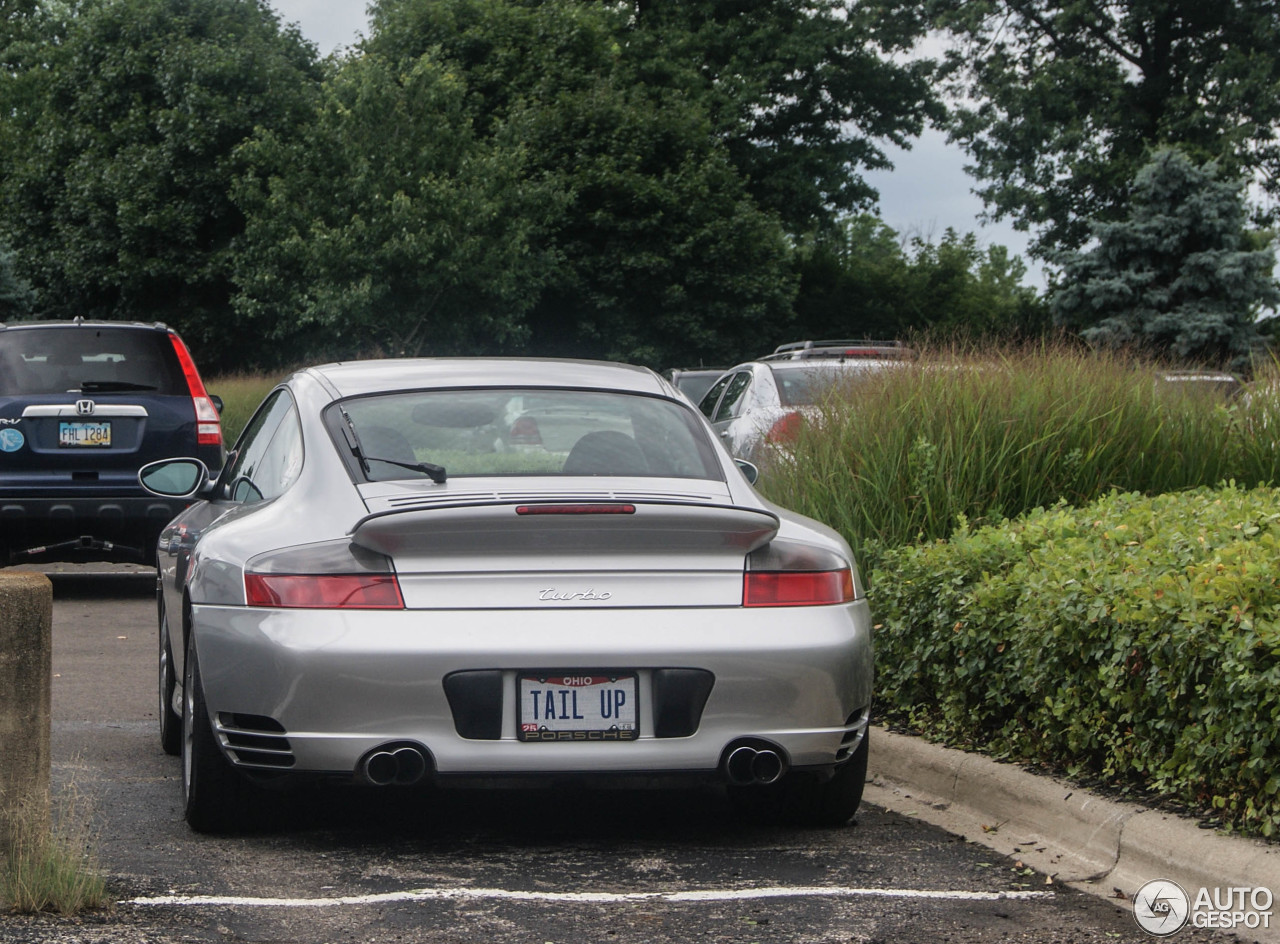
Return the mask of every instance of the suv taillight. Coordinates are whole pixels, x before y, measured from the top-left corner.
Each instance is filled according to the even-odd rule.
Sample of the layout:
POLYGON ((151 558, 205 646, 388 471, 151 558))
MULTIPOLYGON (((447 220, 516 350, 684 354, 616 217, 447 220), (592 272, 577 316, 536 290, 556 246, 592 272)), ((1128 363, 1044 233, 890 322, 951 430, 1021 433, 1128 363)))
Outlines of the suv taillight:
POLYGON ((772 426, 767 435, 767 441, 775 444, 787 446, 793 444, 798 437, 804 422, 804 416, 798 412, 789 412, 780 417, 772 426))
POLYGON ((185 377, 189 391, 193 401, 197 425, 197 445, 221 446, 223 441, 219 415, 202 382, 190 353, 180 338, 171 332, 169 336, 185 377))

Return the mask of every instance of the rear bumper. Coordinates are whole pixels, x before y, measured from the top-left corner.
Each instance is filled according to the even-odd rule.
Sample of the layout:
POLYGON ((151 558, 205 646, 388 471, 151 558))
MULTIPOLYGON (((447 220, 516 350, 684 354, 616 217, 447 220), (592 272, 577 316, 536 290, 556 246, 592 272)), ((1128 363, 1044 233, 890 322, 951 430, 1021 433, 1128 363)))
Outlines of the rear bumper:
POLYGON ((156 541, 162 528, 185 507, 186 503, 149 497, 120 496, 10 497, 0 496, 0 558, 9 563, 36 562, 51 560, 91 560, 125 562, 154 561, 156 541))
POLYGON ((209 713, 224 727, 219 738, 231 762, 245 768, 351 775, 368 753, 390 744, 412 744, 427 750, 434 773, 442 778, 589 775, 715 774, 729 745, 747 737, 781 748, 789 767, 828 767, 847 758, 864 731, 872 692, 871 620, 864 600, 847 606, 748 610, 743 608, 360 612, 262 610, 237 607, 195 606, 192 619, 209 713), (638 675, 639 737, 631 741, 526 743, 518 740, 517 677, 520 671, 542 669, 581 671, 606 668, 633 671, 638 675), (669 668, 709 673, 714 682, 694 726, 663 737, 661 674, 669 668), (500 681, 490 688, 497 725, 478 738, 450 701, 446 678, 455 673, 493 673, 500 681))

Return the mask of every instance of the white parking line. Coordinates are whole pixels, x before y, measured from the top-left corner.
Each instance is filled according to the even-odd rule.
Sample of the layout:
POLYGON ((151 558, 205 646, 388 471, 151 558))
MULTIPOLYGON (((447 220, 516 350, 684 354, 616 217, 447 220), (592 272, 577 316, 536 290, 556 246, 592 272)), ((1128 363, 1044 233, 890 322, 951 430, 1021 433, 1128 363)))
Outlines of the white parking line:
POLYGON ((462 900, 496 900, 599 904, 639 902, 716 902, 805 897, 927 899, 954 901, 1036 900, 1053 898, 1055 893, 1047 891, 1021 891, 987 892, 810 886, 659 892, 624 893, 592 892, 564 893, 475 888, 430 888, 369 895, 309 898, 270 898, 227 896, 166 896, 144 897, 121 901, 120 905, 165 906, 323 908, 343 906, 462 900))

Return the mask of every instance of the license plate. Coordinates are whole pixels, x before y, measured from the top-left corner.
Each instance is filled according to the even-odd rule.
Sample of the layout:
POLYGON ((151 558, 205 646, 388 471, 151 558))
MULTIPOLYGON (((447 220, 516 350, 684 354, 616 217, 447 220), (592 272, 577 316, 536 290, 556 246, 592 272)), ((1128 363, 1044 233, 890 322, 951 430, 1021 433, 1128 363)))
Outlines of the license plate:
POLYGON ((112 443, 112 430, 110 422, 59 422, 59 447, 110 447, 112 443))
POLYGON ((547 676, 522 675, 520 679, 520 740, 531 742, 595 741, 628 741, 638 738, 637 709, 637 683, 635 675, 565 675, 547 676))

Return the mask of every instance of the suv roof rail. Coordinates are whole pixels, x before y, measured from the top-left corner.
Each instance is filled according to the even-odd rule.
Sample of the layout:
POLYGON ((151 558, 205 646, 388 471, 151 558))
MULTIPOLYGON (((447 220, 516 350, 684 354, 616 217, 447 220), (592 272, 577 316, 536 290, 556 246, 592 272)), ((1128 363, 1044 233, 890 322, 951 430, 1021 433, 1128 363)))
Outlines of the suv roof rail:
POLYGON ((914 356, 915 352, 898 340, 852 339, 831 339, 827 340, 809 340, 779 345, 772 354, 764 356, 761 360, 789 360, 815 358, 905 358, 914 356))

